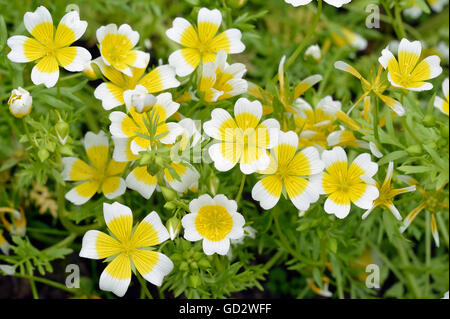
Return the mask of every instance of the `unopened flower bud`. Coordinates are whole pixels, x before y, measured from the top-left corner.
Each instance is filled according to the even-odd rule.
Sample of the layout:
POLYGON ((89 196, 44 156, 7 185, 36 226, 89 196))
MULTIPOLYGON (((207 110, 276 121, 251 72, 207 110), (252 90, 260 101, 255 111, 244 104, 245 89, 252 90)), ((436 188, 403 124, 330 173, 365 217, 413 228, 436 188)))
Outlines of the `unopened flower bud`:
POLYGON ((17 118, 21 118, 27 115, 31 112, 32 106, 32 97, 28 91, 20 87, 12 91, 11 96, 8 101, 10 113, 17 118))
POLYGON ((435 118, 432 114, 428 114, 424 117, 423 122, 424 126, 427 127, 434 127, 436 122, 435 119, 435 118))
POLYGON ((228 0, 228 3, 230 7, 236 9, 241 8, 245 3, 246 5, 247 0, 228 0))
POLYGON ((421 145, 417 144, 415 145, 409 146, 406 150, 408 154, 412 156, 421 155, 423 152, 421 145))
POLYGON ((175 217, 171 217, 167 222, 166 227, 168 229, 169 235, 171 240, 174 240, 177 236, 180 231, 181 227, 181 224, 179 219, 175 217))
POLYGON ((162 193, 166 201, 171 201, 177 198, 177 192, 174 190, 170 188, 164 186, 160 186, 161 190, 162 193))
POLYGON ((65 145, 66 142, 69 135, 69 131, 70 129, 69 124, 62 120, 60 120, 56 123, 55 128, 55 130, 58 138, 61 144, 64 145, 65 145))
POLYGON ((147 152, 145 153, 143 153, 141 157, 139 162, 141 166, 143 166, 151 164, 154 160, 154 158, 152 154, 147 152))
POLYGON ((91 60, 89 63, 88 62, 82 72, 84 76, 90 80, 95 80, 100 78, 101 76, 101 72, 96 72, 95 68, 99 69, 98 68, 98 66, 94 63, 91 60))
POLYGON ((43 162, 48 159, 50 154, 49 153, 47 150, 48 149, 40 149, 38 152, 38 158, 39 158, 41 162, 43 162))
POLYGON ((132 90, 126 90, 123 94, 124 99, 127 109, 135 108, 137 112, 141 113, 149 111, 157 101, 154 95, 150 94, 146 88, 142 85, 138 85, 132 90))
POLYGON ((200 286, 201 284, 201 280, 199 276, 197 275, 191 275, 189 278, 190 285, 194 288, 196 288, 200 286))

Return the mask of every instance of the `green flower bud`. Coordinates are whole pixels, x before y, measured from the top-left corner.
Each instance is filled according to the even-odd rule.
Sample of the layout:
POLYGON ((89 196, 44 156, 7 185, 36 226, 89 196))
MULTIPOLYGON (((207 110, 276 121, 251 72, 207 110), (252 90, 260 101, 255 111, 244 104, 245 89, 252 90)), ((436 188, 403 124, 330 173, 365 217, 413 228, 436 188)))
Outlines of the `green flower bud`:
POLYGON ((189 270, 189 266, 187 262, 185 262, 185 261, 181 263, 179 269, 184 272, 187 272, 189 270))
POLYGON ((424 126, 427 127, 434 127, 436 123, 435 118, 432 114, 428 114, 424 117, 423 122, 424 126))
POLYGON ((171 201, 172 202, 168 202, 164 204, 164 208, 168 210, 172 210, 176 209, 177 205, 173 202, 171 201))
POLYGON ((246 4, 247 0, 227 0, 228 4, 231 8, 238 9, 242 7, 246 4))
POLYGON ((195 262, 193 262, 190 264, 190 268, 193 270, 198 270, 198 266, 197 262, 193 261, 195 262))
POLYGON ((72 148, 70 146, 66 145, 65 145, 61 147, 60 146, 59 150, 62 155, 67 156, 72 156, 74 155, 72 151, 72 148))
POLYGON ((194 260, 200 260, 204 255, 203 253, 199 252, 195 252, 193 256, 194 260))
POLYGON ((141 166, 145 166, 149 164, 153 163, 154 159, 153 155, 150 153, 146 152, 141 155, 139 163, 141 166))
POLYGON ((166 201, 171 201, 177 198, 177 192, 170 188, 163 186, 161 186, 161 191, 166 201))
POLYGON ((54 152, 56 148, 56 144, 52 142, 47 142, 46 145, 46 149, 50 151, 50 152, 54 152))
POLYGON ((169 219, 166 224, 166 228, 168 229, 169 235, 171 240, 174 240, 177 236, 180 231, 181 227, 181 224, 179 219, 175 217, 173 217, 169 219))
POLYGON ((423 152, 421 145, 417 144, 415 145, 409 146, 406 150, 409 155, 412 156, 421 155, 423 152))
POLYGON ((212 174, 209 179, 209 190, 211 194, 215 195, 217 193, 220 183, 220 181, 218 177, 212 174))
POLYGON ((202 269, 206 269, 210 267, 211 266, 209 261, 207 260, 209 259, 203 258, 198 262, 199 267, 202 269))
POLYGON ((196 288, 200 286, 201 284, 201 280, 199 276, 197 275, 191 275, 189 278, 189 280, 191 287, 196 288))
POLYGON ((48 159, 50 154, 49 153, 47 150, 48 149, 40 149, 38 152, 38 158, 39 158, 41 162, 43 162, 48 159))
POLYGON ((64 121, 61 120, 56 123, 55 128, 56 133, 59 140, 62 145, 66 145, 65 144, 69 135, 70 126, 64 121))

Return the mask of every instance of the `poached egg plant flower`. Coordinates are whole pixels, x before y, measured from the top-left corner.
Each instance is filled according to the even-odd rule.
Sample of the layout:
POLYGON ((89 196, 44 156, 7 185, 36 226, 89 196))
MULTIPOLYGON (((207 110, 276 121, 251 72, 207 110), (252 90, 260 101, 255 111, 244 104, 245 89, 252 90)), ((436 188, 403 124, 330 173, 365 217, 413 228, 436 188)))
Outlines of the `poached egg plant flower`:
POLYGON ((100 188, 106 198, 112 199, 123 194, 127 188, 124 180, 120 176, 126 167, 126 163, 120 163, 113 160, 109 161, 109 143, 106 134, 101 130, 97 135, 92 132, 88 132, 85 136, 84 141, 84 147, 91 165, 75 157, 66 157, 62 159, 64 166, 63 172, 61 173, 65 181, 75 181, 83 183, 76 186, 66 193, 65 198, 76 205, 81 205, 87 202, 100 188))
POLYGON ((233 200, 229 200, 225 195, 219 194, 213 198, 205 193, 198 198, 191 201, 189 205, 189 209, 191 213, 187 214, 182 218, 181 222, 184 229, 184 238, 189 241, 197 241, 202 240, 203 250, 207 256, 215 253, 222 255, 226 255, 230 248, 230 240, 242 238, 244 235, 243 227, 245 223, 245 219, 241 214, 237 212, 237 203, 233 200))
POLYGON ((12 51, 7 55, 12 62, 23 63, 37 61, 31 72, 31 80, 36 85, 43 84, 48 88, 52 87, 57 83, 59 76, 59 66, 71 72, 78 72, 83 71, 92 58, 88 50, 84 48, 70 45, 81 37, 84 33, 87 27, 87 22, 80 20, 78 11, 71 11, 63 16, 55 32, 52 18, 48 10, 44 6, 40 6, 33 12, 26 12, 24 16, 24 26, 33 38, 19 35, 10 37, 7 42, 12 51))
POLYGON ((130 77, 132 77, 132 72, 131 67, 138 68, 145 68, 149 62, 150 56, 149 54, 139 50, 133 49, 139 40, 140 36, 138 32, 133 30, 128 24, 122 24, 118 29, 116 24, 110 24, 106 26, 102 26, 97 30, 96 35, 100 46, 99 48, 103 62, 107 65, 111 66, 130 77))
POLYGON ((221 108, 214 109, 211 114, 212 119, 204 123, 203 127, 206 134, 219 142, 210 146, 208 152, 217 170, 222 171, 227 171, 231 169, 239 162, 242 173, 247 174, 251 174, 257 171, 266 169, 270 163, 270 159, 267 150, 275 146, 276 138, 280 128, 279 122, 274 119, 268 119, 260 123, 263 111, 261 103, 257 101, 250 102, 247 98, 241 98, 237 100, 234 109, 234 118, 225 110, 221 108))
POLYGON ((8 101, 10 113, 17 118, 21 118, 27 115, 31 112, 32 106, 32 97, 28 91, 20 87, 13 90, 10 97, 8 101))
POLYGON ((242 79, 243 75, 247 72, 245 65, 241 63, 235 63, 230 66, 227 62, 227 54, 225 51, 221 50, 217 55, 214 62, 206 62, 203 66, 202 74, 199 86, 199 91, 203 93, 204 95, 203 99, 207 102, 215 102, 233 97, 247 92, 248 84, 246 80, 242 79))
POLYGON ((398 61, 391 51, 387 48, 383 50, 379 62, 383 67, 383 68, 388 70, 388 79, 392 86, 414 91, 432 90, 433 86, 431 83, 425 82, 438 76, 442 73, 442 69, 440 65, 440 59, 437 55, 429 56, 422 60, 420 60, 422 49, 421 41, 415 41, 411 42, 404 38, 400 42, 398 50, 398 61))
POLYGON ((280 131, 278 141, 278 145, 274 148, 269 167, 259 173, 266 175, 252 188, 252 196, 254 200, 259 201, 262 208, 267 210, 273 208, 278 202, 282 192, 284 191, 297 209, 305 211, 309 208, 310 204, 316 202, 319 198, 319 194, 320 188, 317 184, 317 179, 313 179, 314 183, 308 178, 313 175, 321 173, 324 169, 324 165, 320 158, 318 150, 313 147, 308 147, 298 152, 299 139, 296 133, 292 131, 286 133, 280 131))
POLYGON ((372 177, 378 171, 378 165, 371 161, 369 153, 364 153, 357 156, 353 162, 349 165, 346 153, 342 147, 335 147, 329 151, 325 150, 322 154, 322 160, 325 165, 325 171, 321 174, 315 177, 319 179, 320 191, 321 194, 327 194, 327 198, 324 205, 325 213, 332 214, 341 219, 345 218, 349 214, 352 203, 361 208, 366 209, 372 208, 374 200, 379 197, 379 192, 372 177))
POLYGON ((190 22, 183 18, 179 17, 173 21, 173 27, 166 31, 166 35, 172 40, 180 44, 185 47, 172 53, 169 57, 169 64, 175 68, 178 76, 186 76, 190 74, 197 68, 200 63, 214 62, 216 55, 219 51, 223 50, 230 54, 242 53, 245 49, 245 45, 241 41, 242 33, 237 29, 229 29, 221 33, 217 34, 222 21, 222 14, 218 9, 210 10, 206 8, 201 8, 198 13, 197 30, 192 26, 190 22))
POLYGON ((151 94, 157 93, 168 89, 177 87, 181 84, 175 77, 175 69, 168 65, 162 65, 155 68, 148 73, 144 75, 147 64, 141 68, 131 68, 132 77, 123 73, 111 66, 107 66, 101 58, 97 58, 93 62, 98 66, 102 73, 108 81, 100 84, 94 91, 94 96, 98 99, 102 101, 102 105, 105 110, 110 110, 125 103, 124 94, 127 90, 135 90, 140 85, 144 87, 151 94))
POLYGON ((79 256, 84 258, 95 259, 113 258, 101 274, 99 283, 100 289, 111 292, 120 297, 124 296, 131 281, 132 266, 148 281, 157 286, 161 286, 164 277, 172 271, 173 263, 167 256, 159 252, 149 250, 145 248, 160 244, 169 239, 169 233, 162 223, 158 214, 154 210, 142 220, 133 231, 133 216, 130 208, 115 201, 113 204, 103 203, 104 220, 112 236, 96 230, 90 230, 84 235, 79 256))

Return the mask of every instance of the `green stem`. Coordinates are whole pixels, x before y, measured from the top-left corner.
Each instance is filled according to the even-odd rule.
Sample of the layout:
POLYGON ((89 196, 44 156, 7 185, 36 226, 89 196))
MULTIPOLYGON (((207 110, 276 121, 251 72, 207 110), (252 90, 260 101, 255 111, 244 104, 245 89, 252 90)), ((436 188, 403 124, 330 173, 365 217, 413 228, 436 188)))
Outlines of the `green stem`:
POLYGON ((239 188, 238 193, 235 200, 237 204, 240 201, 242 194, 245 183, 246 178, 246 174, 243 174, 241 181, 240 187, 239 188))
MULTIPOLYGON (((406 271, 405 276, 407 282, 410 290, 414 294, 415 298, 419 298, 421 297, 420 290, 417 283, 416 278, 414 275, 409 272, 406 271)), ((410 263, 407 255, 405 250, 406 250, 405 244, 401 241, 403 239, 397 239, 395 245, 396 247, 403 265, 407 267, 410 263)))
POLYGON ((298 56, 303 50, 312 36, 314 35, 315 31, 316 28, 320 19, 322 11, 322 0, 318 0, 317 12, 316 13, 315 17, 311 26, 308 32, 304 38, 300 43, 297 48, 287 61, 285 65, 284 70, 286 70, 294 63, 298 56))
POLYGON ((413 130, 412 130, 407 122, 406 115, 405 115, 401 117, 402 123, 403 125, 406 129, 410 136, 414 139, 417 144, 421 145, 423 143, 419 140, 421 139, 418 139, 413 130))
POLYGON ((48 285, 53 287, 73 294, 74 293, 74 289, 69 288, 64 285, 54 281, 44 278, 36 277, 34 276, 24 275, 17 273, 12 276, 25 279, 32 281, 37 282, 48 285))
POLYGON ((153 297, 148 289, 146 282, 139 273, 136 273, 136 277, 137 277, 142 289, 141 293, 141 295, 143 290, 144 295, 149 299, 153 299, 153 297))
POLYGON ((26 118, 23 118, 23 121, 25 132, 27 136, 27 138, 30 144, 37 149, 39 149, 39 146, 34 142, 36 141, 32 140, 31 135, 29 130, 28 125, 26 122, 26 118))
POLYGON ((442 235, 447 248, 449 247, 449 234, 441 215, 440 214, 436 214, 437 222, 439 229, 442 235))
POLYGON ((375 104, 373 108, 373 126, 374 136, 380 151, 383 152, 384 149, 379 137, 379 100, 377 96, 374 97, 375 103, 375 104))
POLYGON ((26 267, 28 270, 30 278, 29 281, 32 293, 33 299, 39 299, 38 293, 37 290, 33 276, 33 273, 31 264, 29 260, 27 260, 26 263, 26 267))
POLYGON ((425 262, 426 268, 425 277, 426 275, 425 288, 426 294, 428 294, 430 290, 430 282, 429 269, 431 261, 431 233, 430 229, 431 227, 431 223, 430 212, 426 210, 426 223, 425 228, 426 232, 425 237, 425 256, 426 260, 425 262))
POLYGON ((406 34, 402 19, 401 6, 400 8, 399 1, 396 1, 395 4, 395 20, 398 28, 399 38, 406 38, 406 34))
MULTIPOLYGON (((82 71, 77 73, 73 74, 63 77, 61 77, 58 81, 58 83, 60 83, 64 81, 80 77, 80 76, 84 76, 83 75, 82 71)), ((43 87, 45 85, 41 84, 38 84, 40 85, 32 85, 24 87, 25 90, 29 91, 39 87, 43 87)), ((0 101, 1 101, 7 98, 12 94, 8 93, 0 97, 0 101)))
POLYGON ((268 270, 273 267, 283 254, 283 252, 279 251, 274 255, 273 255, 269 261, 265 264, 264 269, 267 270, 268 270))

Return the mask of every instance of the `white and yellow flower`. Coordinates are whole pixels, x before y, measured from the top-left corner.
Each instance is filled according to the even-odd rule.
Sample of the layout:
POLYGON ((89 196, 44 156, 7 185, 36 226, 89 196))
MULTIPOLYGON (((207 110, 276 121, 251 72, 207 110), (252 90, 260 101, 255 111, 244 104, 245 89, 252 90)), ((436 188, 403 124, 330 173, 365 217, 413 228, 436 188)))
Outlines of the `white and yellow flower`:
POLYGON ((349 165, 346 152, 340 147, 336 147, 329 151, 322 152, 322 160, 325 165, 325 172, 317 176, 319 182, 321 194, 326 194, 328 198, 326 199, 324 207, 325 212, 329 214, 333 214, 338 218, 343 219, 349 214, 352 203, 361 208, 366 209, 372 208, 374 200, 379 197, 379 192, 372 177, 378 171, 378 165, 371 161, 370 155, 366 153, 358 155, 353 162, 349 165))
MULTIPOLYGON (((417 1, 414 1, 411 7, 404 10, 403 11, 404 15, 412 19, 416 19, 420 17, 422 14, 422 10, 418 4, 417 1)), ((443 9, 449 2, 448 0, 426 0, 426 1, 433 11, 437 12, 441 12, 443 9)))
POLYGON ((396 196, 404 193, 411 192, 416 190, 416 185, 411 185, 411 186, 399 189, 395 189, 391 184, 393 174, 394 166, 394 162, 389 162, 384 182, 380 185, 377 181, 376 185, 379 191, 379 196, 374 202, 373 206, 369 209, 363 214, 362 219, 366 219, 373 210, 374 209, 379 206, 390 210, 393 215, 399 220, 402 220, 402 217, 398 210, 394 204, 393 201, 396 196))
POLYGON ((110 66, 132 78, 132 72, 131 67, 136 68, 145 68, 149 62, 150 56, 148 53, 134 49, 139 40, 139 33, 135 31, 127 24, 122 24, 118 29, 116 24, 110 24, 106 26, 102 26, 97 30, 96 35, 98 42, 102 60, 106 65, 110 66))
POLYGON ((202 74, 198 91, 204 93, 204 100, 207 102, 215 102, 233 97, 247 92, 248 84, 246 80, 242 79, 243 76, 246 72, 246 68, 244 64, 240 63, 235 63, 230 65, 226 62, 227 58, 227 54, 223 49, 217 54, 214 62, 206 62, 203 66, 202 74))
POLYGON ((35 85, 43 84, 48 88, 52 87, 57 83, 59 76, 59 66, 71 72, 82 72, 86 65, 91 59, 91 55, 88 50, 77 46, 69 46, 74 42, 80 38, 84 33, 87 27, 87 22, 80 20, 78 11, 71 11, 64 15, 55 31, 52 18, 48 10, 44 7, 40 6, 33 12, 27 12, 24 16, 24 26, 33 38, 19 35, 10 37, 7 42, 11 50, 7 57, 14 62, 23 63, 37 61, 36 65, 32 68, 31 79, 35 85))
POLYGON ((139 152, 151 149, 151 141, 155 139, 164 144, 173 144, 177 136, 180 135, 182 130, 178 124, 173 122, 166 123, 166 120, 176 112, 180 105, 172 100, 172 93, 161 93, 156 98, 156 102, 151 108, 151 112, 143 113, 139 113, 134 107, 129 110, 129 115, 123 112, 117 111, 112 112, 109 117, 111 123, 110 130, 113 137, 131 139, 130 146, 131 152, 135 155, 139 155, 139 152), (154 132, 154 136, 150 136, 149 130, 146 124, 150 124, 156 122, 156 132, 154 132), (150 113, 154 115, 150 119, 150 113))
POLYGON ((208 152, 217 170, 222 171, 227 171, 231 169, 238 163, 240 163, 240 170, 245 174, 250 174, 260 170, 266 169, 270 163, 270 159, 267 150, 275 146, 276 139, 280 126, 277 120, 272 119, 268 119, 260 123, 262 115, 262 104, 258 101, 251 102, 245 98, 240 98, 236 103, 234 109, 234 118, 225 110, 221 108, 214 109, 211 114, 212 119, 204 123, 203 128, 206 134, 219 142, 210 146, 208 152))
POLYGON ((217 195, 213 198, 205 193, 198 198, 191 201, 189 207, 190 213, 185 215, 181 221, 184 231, 184 238, 189 241, 197 241, 202 240, 203 250, 207 255, 211 255, 215 253, 222 255, 226 255, 230 248, 230 240, 242 238, 244 235, 243 227, 245 223, 245 219, 241 214, 237 212, 237 203, 233 200, 229 200, 226 196, 221 194, 217 195))
POLYGON ((267 210, 273 208, 278 202, 282 192, 286 194, 298 210, 307 210, 311 203, 316 202, 319 198, 320 187, 317 183, 318 179, 313 179, 315 184, 311 181, 310 177, 323 171, 324 165, 316 148, 312 147, 303 148, 300 152, 298 149, 299 139, 295 132, 292 131, 288 132, 280 132, 278 138, 277 145, 273 150, 269 167, 262 171, 257 172, 266 176, 256 183, 252 190, 252 196, 254 200, 259 201, 262 208, 267 210))
POLYGON ((324 150, 335 143, 344 146, 357 146, 358 142, 351 131, 346 131, 338 136, 329 136, 338 129, 337 121, 344 123, 351 129, 359 129, 358 124, 342 111, 342 105, 340 101, 334 100, 331 96, 327 96, 318 102, 314 110, 310 104, 301 98, 299 98, 293 103, 292 107, 295 111, 295 123, 300 132, 300 137, 299 142, 301 147, 308 146, 314 146, 324 150))
POLYGON ((166 31, 166 35, 172 40, 180 44, 185 48, 176 51, 171 54, 169 58, 169 64, 176 68, 177 75, 182 76, 186 76, 190 74, 197 68, 200 63, 214 62, 216 55, 219 51, 223 50, 230 54, 240 53, 245 50, 245 46, 241 41, 242 33, 237 29, 229 29, 216 35, 222 22, 222 15, 220 11, 216 9, 212 10, 205 8, 200 8, 198 15, 197 28, 195 29, 190 22, 183 18, 178 17, 173 22, 173 27, 166 31))
POLYGON ((145 87, 141 85, 137 85, 134 90, 126 90, 123 94, 124 101, 127 109, 128 110, 132 109, 130 108, 135 108, 138 113, 141 113, 149 111, 157 101, 154 95, 150 94, 145 87))
POLYGON ((368 41, 364 37, 357 33, 345 27, 341 27, 340 29, 336 30, 330 30, 331 34, 331 38, 338 47, 344 47, 349 46, 361 51, 366 49, 368 45, 368 41))
POLYGON ((445 99, 440 98, 442 97, 437 96, 435 97, 434 106, 442 112, 448 116, 449 114, 449 78, 446 78, 443 83, 442 85, 442 89, 444 96, 445 99))
MULTIPOLYGON (((340 8, 338 7, 342 7, 342 5, 350 3, 353 0, 323 0, 327 3, 331 5, 340 8)), ((312 2, 312 0, 285 0, 285 2, 294 6, 295 7, 306 5, 312 2)))
POLYGON ((109 160, 109 142, 107 137, 102 130, 97 134, 89 132, 85 135, 84 142, 84 146, 90 165, 82 160, 74 157, 66 157, 62 159, 64 165, 64 169, 62 173, 64 180, 71 181, 82 182, 66 193, 65 198, 76 205, 81 205, 87 202, 97 191, 101 191, 107 199, 112 199, 123 194, 127 188, 125 182, 120 176, 126 167, 126 163, 121 163, 114 160, 109 160))
POLYGON ((442 69, 440 66, 440 58, 435 55, 427 57, 419 62, 421 56, 422 46, 420 41, 415 41, 411 42, 406 39, 402 39, 400 42, 398 52, 398 62, 392 52, 387 48, 383 50, 379 61, 383 68, 388 70, 388 79, 392 86, 406 89, 414 91, 432 90, 433 86, 431 83, 425 82, 438 76, 442 73, 442 69))
POLYGON ((161 286, 163 279, 173 270, 173 263, 167 256, 159 252, 148 250, 148 248, 159 244, 169 239, 169 233, 162 223, 158 214, 154 210, 142 220, 133 231, 133 216, 130 208, 115 201, 113 204, 103 203, 103 211, 106 224, 112 236, 96 230, 90 230, 83 236, 82 248, 79 255, 84 258, 95 259, 113 258, 101 274, 99 283, 100 289, 111 292, 120 297, 124 296, 131 281, 132 266, 148 281, 157 286, 161 286))
MULTIPOLYGON (((191 189, 197 185, 200 174, 193 168, 175 161, 169 164, 178 177, 174 176, 168 168, 164 168, 161 173, 163 177, 158 180, 158 173, 150 173, 146 166, 138 166, 133 169, 126 178, 126 184, 128 188, 136 191, 145 198, 149 199, 157 188, 158 184, 164 182, 179 193, 183 193, 189 189, 191 189)), ((180 150, 184 150, 189 146, 194 146, 200 141, 201 136, 191 119, 186 119, 174 124, 178 125, 175 134, 175 139, 181 135, 180 146, 180 150), (192 137, 192 144, 189 143, 192 137)), ((138 160, 139 156, 131 151, 132 138, 112 137, 115 145, 113 159, 119 162, 128 162, 138 160)), ((131 111, 136 116, 144 116, 131 111)))
POLYGON ((26 90, 20 87, 16 89, 12 90, 11 95, 8 101, 9 106, 9 110, 12 115, 17 118, 21 118, 27 115, 31 112, 32 106, 32 97, 30 93, 26 90))
POLYGON ((317 62, 318 62, 322 59, 322 55, 320 47, 316 44, 317 45, 312 45, 307 48, 305 52, 305 58, 307 57, 311 57, 317 62))
POLYGON ((94 62, 100 69, 103 74, 110 82, 105 82, 99 85, 94 92, 94 96, 98 99, 102 101, 102 105, 105 110, 110 110, 125 103, 124 96, 124 92, 128 90, 135 90, 137 85, 142 85, 151 94, 157 93, 168 89, 178 87, 181 83, 175 78, 175 69, 168 65, 162 65, 155 68, 147 74, 143 75, 148 64, 141 68, 132 68, 131 70, 132 76, 128 76, 112 67, 105 64, 102 59, 95 59, 94 62))

